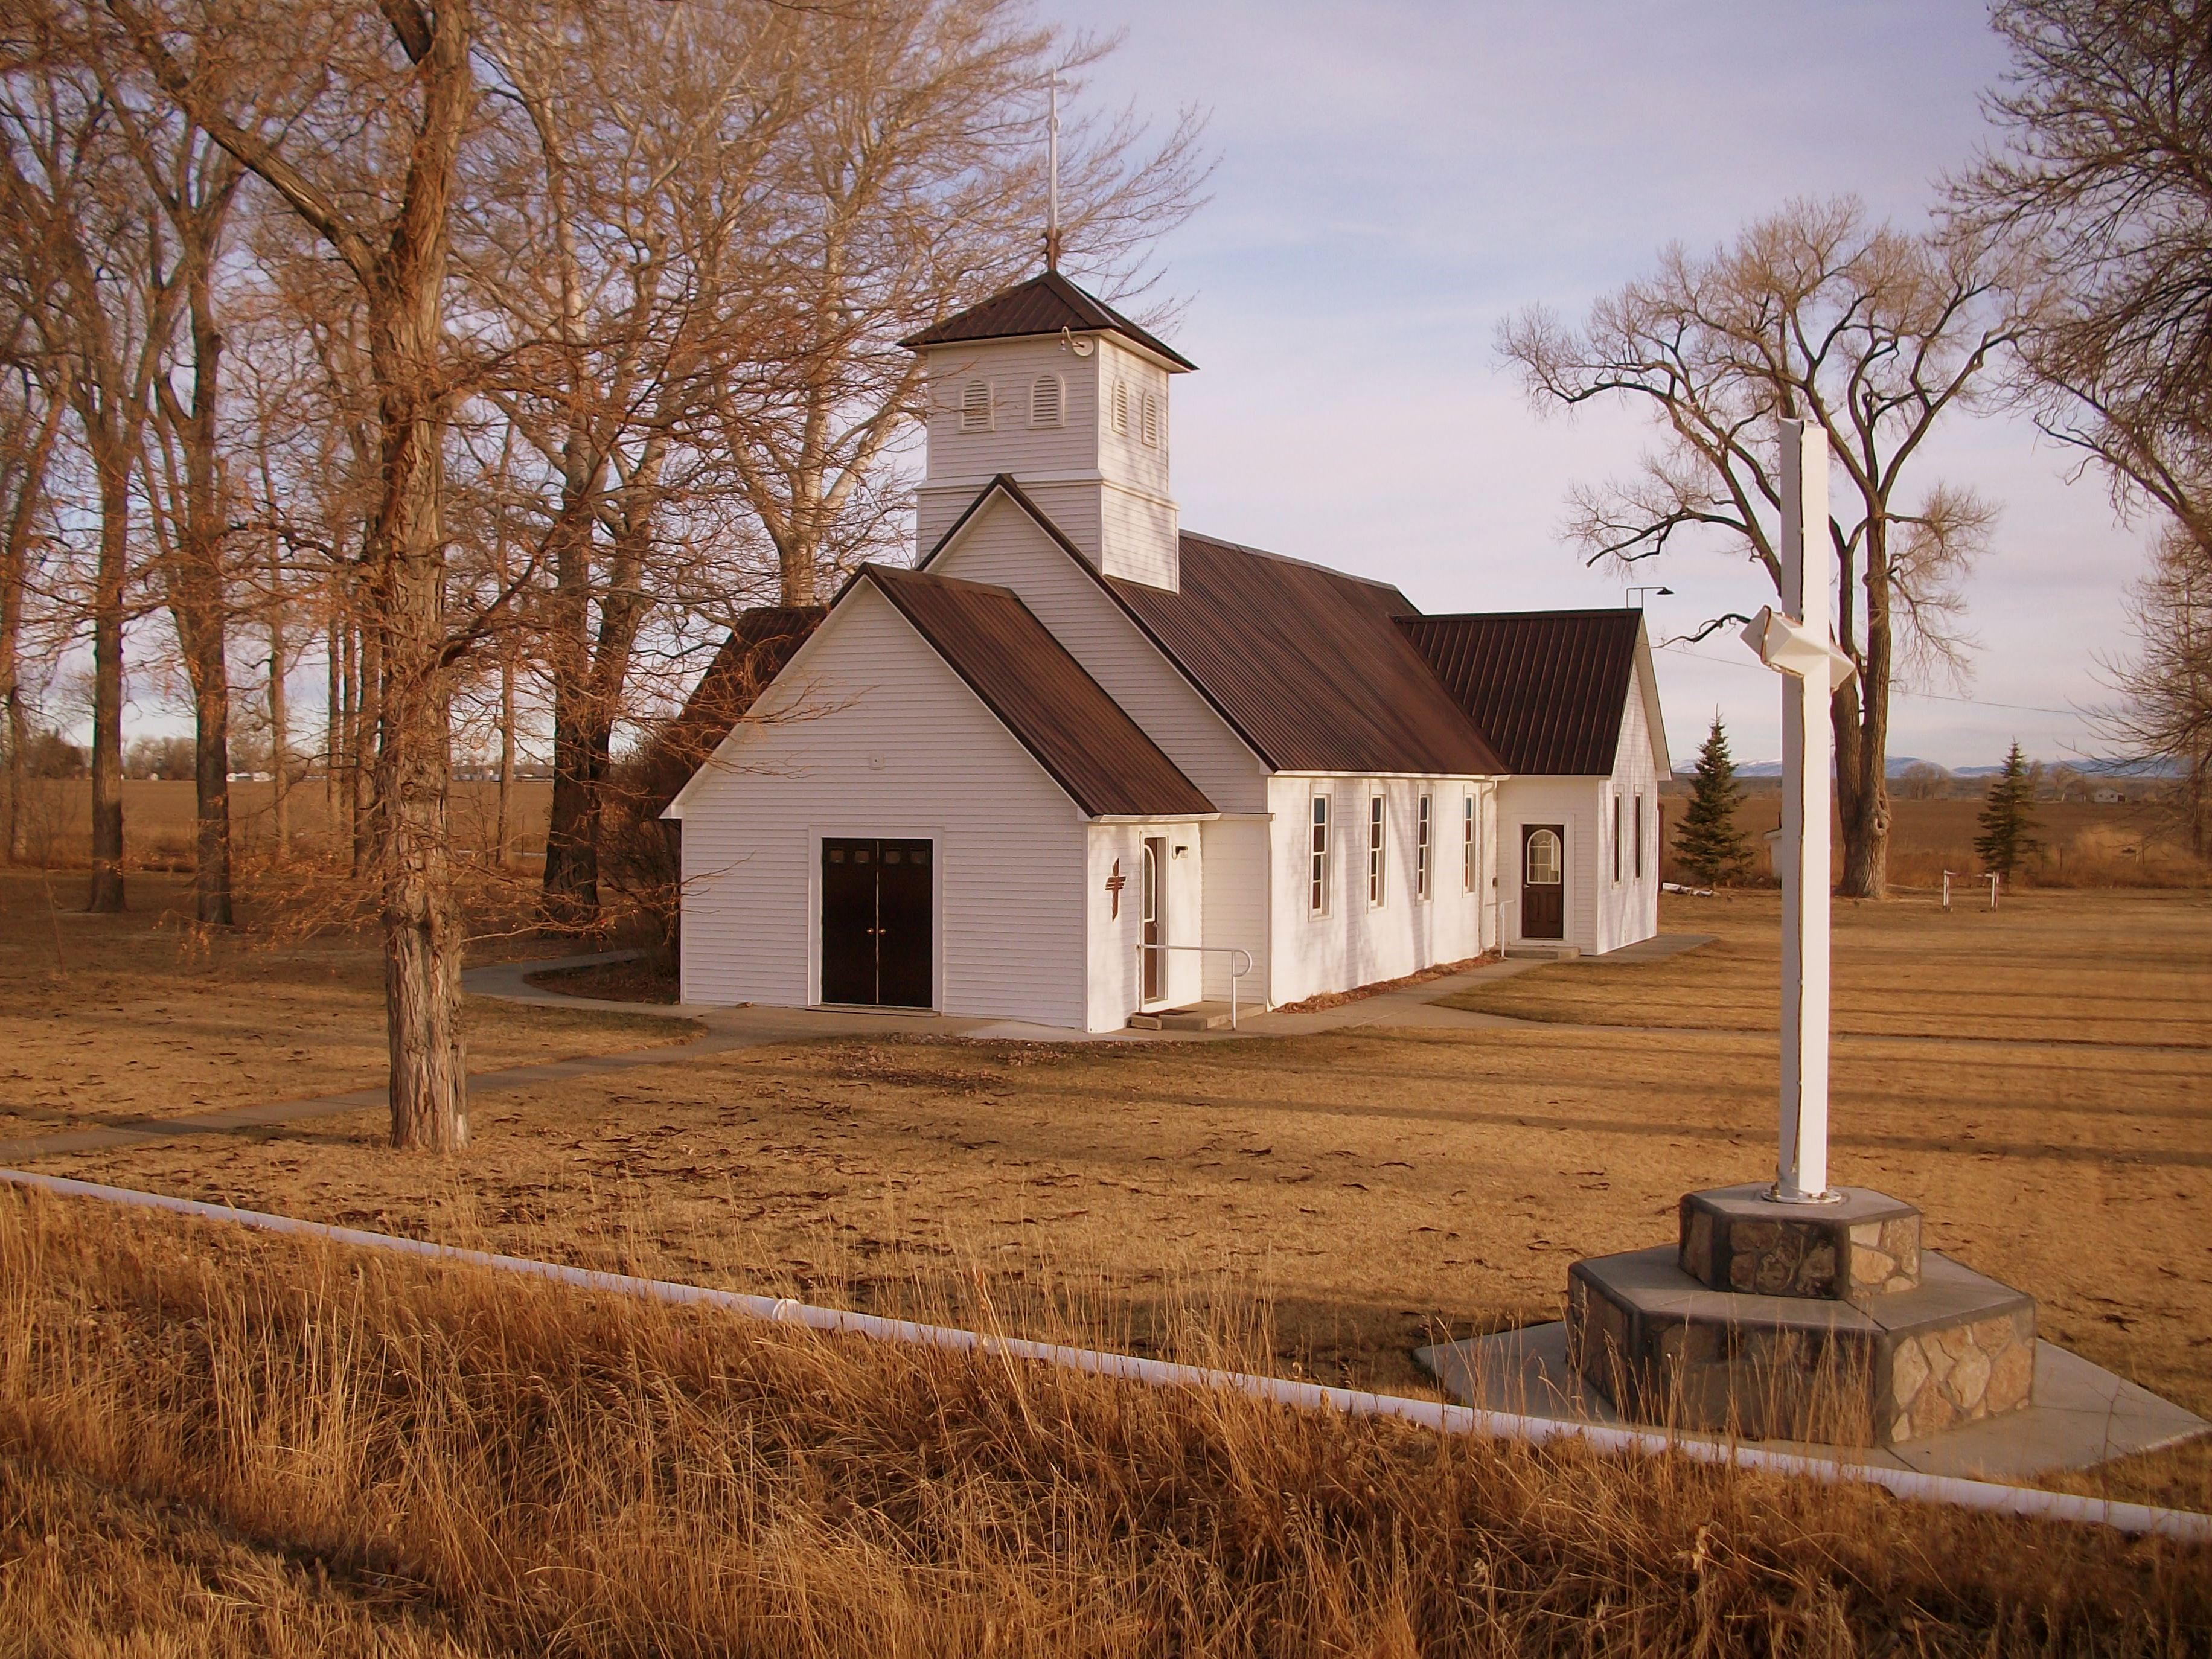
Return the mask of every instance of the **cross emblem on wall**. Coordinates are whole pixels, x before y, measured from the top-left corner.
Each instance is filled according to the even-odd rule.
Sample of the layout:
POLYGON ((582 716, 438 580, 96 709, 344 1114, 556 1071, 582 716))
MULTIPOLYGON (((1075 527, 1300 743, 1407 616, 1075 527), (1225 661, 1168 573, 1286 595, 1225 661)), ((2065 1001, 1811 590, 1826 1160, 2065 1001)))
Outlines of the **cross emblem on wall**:
POLYGON ((1112 899, 1112 917, 1118 920, 1120 895, 1122 889, 1126 884, 1127 878, 1121 872, 1119 858, 1114 860, 1112 870, 1104 884, 1112 899))

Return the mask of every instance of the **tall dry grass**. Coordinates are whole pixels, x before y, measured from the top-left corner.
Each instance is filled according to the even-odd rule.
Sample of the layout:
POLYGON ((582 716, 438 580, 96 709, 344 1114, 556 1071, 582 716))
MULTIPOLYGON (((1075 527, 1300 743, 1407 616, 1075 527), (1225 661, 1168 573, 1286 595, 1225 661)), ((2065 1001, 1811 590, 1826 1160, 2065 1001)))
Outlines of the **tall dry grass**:
MULTIPOLYGON (((135 1652, 486 1651, 586 1655, 2200 1653, 2212 1623, 2212 1576, 2201 1550, 1898 1504, 1873 1491, 1792 1484, 1701 1465, 1439 1438, 1396 1425, 1303 1415, 1226 1395, 1159 1390, 986 1358, 873 1345, 175 1221, 10 1195, 0 1199, 0 1650, 135 1652), (100 1553, 101 1594, 67 1594, 55 1527, 100 1553), (204 1589, 164 1611, 159 1589, 182 1575, 204 1589)), ((1191 1358, 1234 1360, 1218 1324, 1193 1331, 1191 1358)))

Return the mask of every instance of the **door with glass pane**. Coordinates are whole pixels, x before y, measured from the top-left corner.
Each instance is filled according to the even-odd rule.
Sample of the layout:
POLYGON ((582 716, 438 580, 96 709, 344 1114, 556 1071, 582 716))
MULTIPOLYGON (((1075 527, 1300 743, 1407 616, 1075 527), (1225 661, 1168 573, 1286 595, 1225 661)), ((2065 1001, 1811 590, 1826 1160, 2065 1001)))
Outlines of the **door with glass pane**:
POLYGON ((1564 939, 1564 825, 1529 825, 1523 828, 1523 869, 1521 909, 1521 935, 1534 939, 1564 939))

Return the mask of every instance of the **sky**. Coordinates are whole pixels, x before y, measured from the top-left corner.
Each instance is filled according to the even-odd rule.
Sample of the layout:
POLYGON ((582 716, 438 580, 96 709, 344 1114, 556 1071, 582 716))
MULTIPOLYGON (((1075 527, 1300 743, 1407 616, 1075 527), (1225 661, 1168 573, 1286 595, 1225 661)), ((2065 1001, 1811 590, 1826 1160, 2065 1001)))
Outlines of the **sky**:
MULTIPOLYGON (((1201 368, 1175 384, 1172 464, 1184 526, 1391 580, 1427 611, 1621 605, 1620 577, 1587 568, 1560 532, 1569 488, 1631 471, 1653 434, 1627 407, 1540 416, 1493 350, 1499 320, 1533 302, 1578 319, 1595 298, 1645 272, 1669 241, 1706 252, 1794 197, 1851 193, 1902 227, 1924 225, 1941 178, 1990 138, 1978 98, 2004 70, 2002 49, 1971 0, 1743 5, 1711 0, 1538 5, 1129 0, 1113 9, 1045 0, 1040 15, 1070 29, 1124 30, 1121 46, 1079 90, 1079 108, 1133 108, 1165 127, 1185 106, 1205 112, 1216 165, 1206 207, 1162 241, 1158 290, 1184 303, 1173 342, 1201 368)), ((2017 415, 1965 418, 1931 450, 1919 481, 1966 483, 2001 506, 1992 546, 1967 586, 1972 678, 1895 698, 1891 752, 1958 767, 1996 763, 2016 738, 2031 757, 2055 761, 2101 752, 2081 711, 2110 700, 2100 666, 2127 648, 2124 594, 2148 551, 2144 527, 2119 525, 2100 479, 2069 480, 2068 458, 2017 415)), ((1687 762, 1717 708, 1741 762, 1778 756, 1780 686, 1729 630, 1656 658, 1673 757, 1687 762)), ((1769 602, 1771 586, 1740 556, 1713 547, 1646 564, 1637 579, 1676 590, 1645 601, 1655 641, 1769 602)))

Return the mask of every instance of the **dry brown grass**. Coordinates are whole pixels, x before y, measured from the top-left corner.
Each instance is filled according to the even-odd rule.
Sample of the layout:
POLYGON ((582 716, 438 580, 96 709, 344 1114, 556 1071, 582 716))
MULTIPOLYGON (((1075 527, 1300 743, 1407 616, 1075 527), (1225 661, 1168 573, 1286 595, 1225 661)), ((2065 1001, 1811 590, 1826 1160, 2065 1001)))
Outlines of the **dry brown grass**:
MULTIPOLYGON (((1668 1460, 1513 1448, 964 1356, 858 1343, 515 1281, 12 1196, 0 1199, 0 1650, 90 1652, 456 1651, 576 1655, 1164 1655, 2183 1654, 2203 1651, 2212 1603, 2206 1553, 2087 1528, 2033 1525, 1668 1460), (64 1534, 99 1591, 55 1566, 64 1534)), ((1235 1358, 1200 1327, 1192 1357, 1235 1358)), ((945 1315, 988 1323, 991 1310, 970 1298, 945 1315)))
MULTIPOLYGON (((1871 903, 1838 901, 1832 908, 1832 1029, 1854 1035, 2170 1047, 2212 1055, 2212 892, 2036 892, 2005 896, 1994 912, 1970 896, 1958 896, 1948 913, 1927 898, 1871 903)), ((1703 898, 1668 896, 1661 915, 1663 930, 1717 934, 1717 943, 1659 963, 1583 962, 1544 968, 1446 999, 1448 1005, 1527 1018, 1630 1026, 1776 1030, 1779 1017, 1778 895, 1747 890, 1703 898)))
MULTIPOLYGON (((2014 885, 2083 889, 2202 887, 2212 883, 2212 866, 2191 856, 2177 834, 2173 815, 2154 803, 2038 802, 2033 810, 2036 837, 2042 844, 2017 873, 2014 885)), ((1888 872, 1892 883, 1903 889, 1937 889, 1944 870, 1966 875, 1982 867, 1973 849, 1983 801, 1977 799, 1894 799, 1888 872)), ((1773 870, 1763 836, 1781 823, 1780 791, 1767 787, 1747 796, 1737 810, 1736 822, 1751 839, 1755 876, 1770 882, 1773 870)), ((1687 800, 1686 791, 1665 798, 1669 845, 1687 800)), ((1689 879, 1670 858, 1666 875, 1674 881, 1689 879)))
MULTIPOLYGON (((963 1281, 977 1263, 1002 1316, 1026 1328, 1067 1262, 1096 1276, 1091 1344, 1160 1348, 1178 1306, 1269 1304, 1275 1370, 1407 1392, 1428 1385, 1409 1355, 1422 1342, 1558 1316, 1571 1261, 1670 1239, 1679 1194, 1771 1170, 1775 1041, 1730 1030, 1619 1033, 1556 1025, 1468 1031, 1351 1031, 1310 1038, 1150 1047, 843 1041, 732 1052, 602 1080, 537 1087, 479 1103, 477 1148, 456 1164, 391 1158, 373 1113, 292 1131, 138 1147, 44 1162, 56 1172, 518 1252, 877 1310, 907 1310, 916 1280, 963 1281)), ((1839 1044, 1835 1070, 1835 1173, 1923 1205, 1932 1244, 2039 1297, 2045 1334, 2208 1417, 2212 1402, 2212 1051, 1939 1042, 1893 1036, 1839 1044)), ((1968 1005, 1950 1018, 1971 1030, 2006 1012, 2021 1035, 2099 1030, 2141 1043, 2197 1030, 2212 915, 2199 895, 2138 895, 2136 911, 2057 894, 1996 913, 2002 928, 2033 928, 2031 952, 1972 917, 1891 908, 1868 924, 1892 975, 1926 945, 1979 939, 1990 947, 1940 970, 1968 1005), (2115 1013, 2070 1024, 2110 953, 2141 945, 2132 997, 2169 1012, 2147 1028, 2115 1013)), ((1654 988, 1724 969, 1745 981, 1774 972, 1773 903, 1757 896, 1668 906, 1670 929, 1726 913, 1727 948, 1636 970, 1563 963, 1504 983, 1495 995, 1599 999, 1578 1015, 1626 1018, 1617 975, 1654 988)), ((2199 1452, 2099 1475, 2119 1495, 2212 1508, 2212 1461, 2199 1452)))
MULTIPOLYGON (((189 781, 126 781, 122 784, 127 867, 185 872, 192 866, 196 787, 189 781)), ((24 802, 30 863, 59 870, 79 870, 88 864, 89 783, 82 780, 32 781, 24 802)), ((450 800, 453 844, 463 853, 490 848, 495 836, 497 785, 473 781, 453 783, 450 800)), ((274 843, 273 782, 239 781, 230 785, 234 844, 243 855, 265 852, 274 843)), ((514 819, 510 827, 510 852, 520 861, 541 860, 551 796, 550 781, 518 780, 514 791, 514 819)), ((292 835, 301 849, 311 854, 331 844, 332 823, 322 781, 319 779, 292 786, 288 805, 292 835)))
MULTIPOLYGON (((131 914, 105 917, 68 908, 68 897, 34 872, 0 873, 0 1138, 123 1118, 158 1117, 321 1095, 381 1084, 387 1070, 381 961, 372 944, 351 934, 304 939, 261 929, 219 933, 192 924, 186 882, 161 874, 133 878, 131 914)), ((691 1027, 600 1012, 471 1006, 467 1024, 472 1069, 485 1070, 572 1055, 608 1053, 683 1040, 691 1027)), ((504 939, 493 945, 507 952, 573 947, 504 939)))

